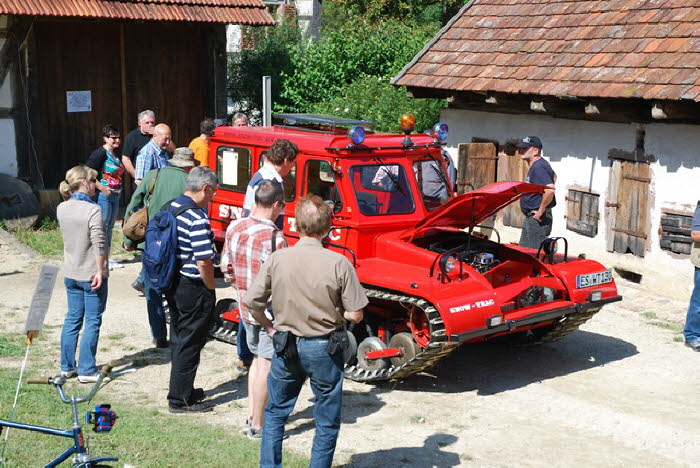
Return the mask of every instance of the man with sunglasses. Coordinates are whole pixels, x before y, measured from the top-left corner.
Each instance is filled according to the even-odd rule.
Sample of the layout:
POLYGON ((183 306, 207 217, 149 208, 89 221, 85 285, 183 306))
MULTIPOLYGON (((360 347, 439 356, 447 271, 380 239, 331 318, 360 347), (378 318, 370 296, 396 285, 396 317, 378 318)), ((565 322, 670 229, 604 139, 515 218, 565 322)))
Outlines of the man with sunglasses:
MULTIPOLYGON (((259 184, 255 193, 254 203, 249 217, 234 221, 227 231, 224 248, 228 260, 220 265, 223 273, 231 276, 232 284, 236 287, 239 297, 243 298, 262 265, 271 253, 287 245, 282 232, 277 229, 275 221, 285 208, 283 185, 275 181, 266 180, 259 184)), ((267 383, 273 352, 272 340, 261 326, 250 314, 245 305, 240 303, 241 322, 245 328, 247 345, 253 355, 253 359, 248 374, 248 403, 249 411, 244 432, 250 439, 261 439, 264 410, 267 400, 267 383)), ((274 319, 269 308, 264 312, 269 320, 274 319)))

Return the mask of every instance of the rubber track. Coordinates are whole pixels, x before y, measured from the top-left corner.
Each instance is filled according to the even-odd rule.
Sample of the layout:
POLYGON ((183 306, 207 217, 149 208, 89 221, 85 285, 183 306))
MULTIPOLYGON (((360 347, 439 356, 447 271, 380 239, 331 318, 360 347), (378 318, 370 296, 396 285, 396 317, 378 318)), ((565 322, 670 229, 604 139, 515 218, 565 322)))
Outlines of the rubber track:
POLYGON ((345 365, 345 378, 360 382, 371 382, 401 379, 423 371, 427 369, 458 347, 460 343, 456 342, 448 342, 443 321, 436 309, 425 299, 418 297, 401 294, 396 292, 364 287, 367 297, 396 302, 400 304, 409 304, 418 307, 424 311, 428 319, 430 330, 430 340, 427 347, 419 351, 412 360, 397 367, 392 365, 384 369, 370 371, 362 368, 357 364, 345 365))
POLYGON ((537 345, 555 342, 561 339, 572 332, 578 329, 580 325, 591 319, 593 315, 601 310, 599 306, 598 308, 592 308, 582 312, 576 312, 565 316, 560 319, 549 332, 545 334, 538 340, 527 343, 527 346, 537 345))

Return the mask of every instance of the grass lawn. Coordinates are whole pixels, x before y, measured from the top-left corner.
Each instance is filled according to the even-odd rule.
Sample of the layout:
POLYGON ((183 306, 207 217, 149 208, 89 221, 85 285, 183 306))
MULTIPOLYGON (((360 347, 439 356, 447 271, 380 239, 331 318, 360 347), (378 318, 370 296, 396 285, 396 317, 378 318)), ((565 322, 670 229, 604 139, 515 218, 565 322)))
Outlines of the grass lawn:
MULTIPOLYGON (((201 419, 216 416, 171 415, 154 408, 150 409, 122 402, 111 401, 106 395, 117 387, 112 383, 99 392, 92 404, 83 404, 78 407, 81 420, 88 409, 94 409, 95 404, 110 403, 119 417, 117 423, 110 433, 95 433, 90 430, 91 426, 83 426, 85 435, 89 438, 90 453, 94 456, 118 456, 120 461, 114 466, 165 467, 177 466, 250 467, 259 466, 259 442, 253 442, 238 434, 238 429, 214 426, 201 419)), ((15 419, 27 423, 67 429, 71 426, 70 406, 60 402, 53 386, 24 384, 21 389, 15 419)), ((42 466, 71 446, 71 440, 12 428, 5 458, 5 466, 12 467, 42 466)), ((0 369, 0 417, 9 418, 19 370, 0 369)), ((308 459, 285 452, 284 457, 284 466, 297 467, 308 466, 308 459)), ((91 387, 71 382, 66 387, 67 391, 86 391, 91 387)), ((70 460, 63 465, 70 466, 70 460)))
MULTIPOLYGON (((46 257, 60 259, 63 257, 63 241, 58 221, 44 216, 37 227, 28 229, 20 228, 12 233, 19 241, 46 257)), ((123 235, 120 221, 114 225, 111 245, 110 258, 118 261, 133 257, 133 253, 126 251, 123 247, 123 235)), ((4 228, 4 223, 0 223, 0 228, 4 228)))

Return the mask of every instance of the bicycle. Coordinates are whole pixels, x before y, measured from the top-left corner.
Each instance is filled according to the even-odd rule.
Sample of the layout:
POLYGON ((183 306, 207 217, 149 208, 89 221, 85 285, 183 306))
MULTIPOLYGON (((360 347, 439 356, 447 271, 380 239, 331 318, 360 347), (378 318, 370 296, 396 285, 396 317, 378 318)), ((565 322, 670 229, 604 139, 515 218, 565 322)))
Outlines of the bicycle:
MULTIPOLYGON (((60 464, 73 455, 73 468, 92 468, 110 466, 100 464, 104 462, 117 462, 119 457, 103 457, 91 458, 83 436, 82 425, 78 415, 77 405, 81 403, 90 402, 99 389, 102 383, 107 377, 111 380, 123 374, 135 371, 133 369, 111 372, 116 363, 111 363, 104 366, 101 370, 100 375, 90 391, 84 397, 66 396, 63 386, 66 382, 66 377, 59 375, 54 377, 34 378, 26 380, 28 384, 46 384, 55 386, 61 402, 72 405, 73 425, 70 430, 66 430, 23 423, 5 419, 0 419, 0 435, 4 427, 20 429, 73 439, 74 445, 46 465, 45 468, 54 467, 60 464)), ((116 419, 116 414, 112 412, 108 405, 102 405, 94 412, 88 411, 86 415, 86 422, 94 424, 96 432, 109 432, 116 419)))

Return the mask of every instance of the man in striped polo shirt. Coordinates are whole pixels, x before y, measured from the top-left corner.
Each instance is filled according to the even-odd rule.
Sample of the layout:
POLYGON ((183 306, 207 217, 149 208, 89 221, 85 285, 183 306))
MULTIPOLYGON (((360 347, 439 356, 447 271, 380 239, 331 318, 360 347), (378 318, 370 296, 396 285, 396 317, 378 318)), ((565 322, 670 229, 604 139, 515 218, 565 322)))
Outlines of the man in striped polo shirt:
POLYGON ((171 328, 171 372, 168 396, 170 413, 200 412, 211 411, 212 407, 199 402, 204 398, 203 388, 194 389, 194 382, 200 358, 201 351, 207 340, 208 332, 212 324, 215 301, 215 286, 213 262, 214 253, 213 244, 213 236, 207 216, 203 209, 212 199, 218 188, 218 180, 216 175, 211 169, 204 167, 194 167, 188 175, 184 193, 171 202, 171 210, 184 206, 192 206, 177 217, 178 241, 178 275, 174 291, 169 299, 171 306, 170 324, 171 328))

